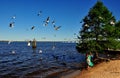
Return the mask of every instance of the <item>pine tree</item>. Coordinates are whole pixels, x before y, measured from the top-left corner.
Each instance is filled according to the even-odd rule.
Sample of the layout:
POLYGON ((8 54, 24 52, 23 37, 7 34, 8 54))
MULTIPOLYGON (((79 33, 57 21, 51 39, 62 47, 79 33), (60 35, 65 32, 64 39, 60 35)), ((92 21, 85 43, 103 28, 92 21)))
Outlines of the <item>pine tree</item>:
POLYGON ((109 48, 112 49, 116 49, 120 48, 120 44, 117 43, 119 43, 120 33, 120 20, 117 24, 115 18, 112 14, 107 8, 108 7, 105 7, 101 1, 97 1, 97 3, 92 7, 88 13, 88 15, 83 19, 82 30, 80 30, 78 38, 79 40, 79 42, 76 47, 79 52, 85 52, 89 51, 94 52, 104 52, 102 51, 109 48))

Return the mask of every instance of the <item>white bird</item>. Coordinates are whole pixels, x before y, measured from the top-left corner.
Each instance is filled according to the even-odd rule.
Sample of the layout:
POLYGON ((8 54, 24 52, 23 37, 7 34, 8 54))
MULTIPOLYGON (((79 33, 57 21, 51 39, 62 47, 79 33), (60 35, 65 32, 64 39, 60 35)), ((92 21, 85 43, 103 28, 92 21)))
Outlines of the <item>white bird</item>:
POLYGON ((89 27, 89 25, 87 24, 83 25, 86 27, 89 27))
POLYGON ((109 23, 112 25, 116 24, 112 21, 109 23))
POLYGON ((12 53, 13 54, 17 53, 13 50, 12 53))
POLYGON ((12 16, 11 19, 16 19, 16 16, 12 16))
POLYGON ((29 47, 31 44, 29 40, 28 45, 29 47))
POLYGON ((40 55, 42 52, 42 50, 39 50, 40 55))

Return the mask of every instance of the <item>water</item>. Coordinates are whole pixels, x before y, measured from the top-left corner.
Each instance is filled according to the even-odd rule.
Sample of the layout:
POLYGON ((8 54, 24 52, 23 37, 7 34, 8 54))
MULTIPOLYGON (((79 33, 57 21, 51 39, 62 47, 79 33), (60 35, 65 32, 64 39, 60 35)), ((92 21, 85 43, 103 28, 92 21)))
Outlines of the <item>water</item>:
POLYGON ((11 76, 22 77, 29 73, 39 70, 43 70, 41 71, 49 69, 53 67, 58 67, 58 68, 67 66, 65 67, 67 68, 74 67, 73 63, 74 64, 78 63, 83 62, 84 56, 77 52, 75 48, 76 43, 69 43, 55 42, 55 44, 52 42, 37 42, 37 48, 33 50, 31 46, 27 46, 27 42, 11 42, 9 45, 8 42, 0 42, 0 77, 11 76))

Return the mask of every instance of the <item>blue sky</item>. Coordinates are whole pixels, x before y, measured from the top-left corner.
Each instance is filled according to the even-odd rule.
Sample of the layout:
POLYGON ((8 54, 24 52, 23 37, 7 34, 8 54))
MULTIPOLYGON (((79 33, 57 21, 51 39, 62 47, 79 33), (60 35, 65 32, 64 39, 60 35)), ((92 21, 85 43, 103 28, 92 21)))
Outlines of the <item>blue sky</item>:
MULTIPOLYGON (((75 40, 76 36, 74 33, 78 34, 81 28, 81 26, 80 22, 88 13, 90 8, 94 7, 92 6, 98 1, 96 0, 0 0, 0 40, 31 40, 35 37, 37 41, 58 41, 71 40, 75 40), (54 20, 55 20, 55 25, 57 26, 61 26, 61 28, 59 30, 55 31, 51 22, 54 20), (47 18, 49 16, 50 18, 50 23, 47 25, 49 26, 43 26, 44 22, 47 18), (9 23, 11 22, 13 21, 15 22, 15 26, 12 28, 9 27, 9 23), (37 15, 39 11, 43 11, 42 12, 41 16, 37 16, 37 15), (35 28, 34 30, 30 30, 31 26, 35 26, 35 28), (13 15, 17 17, 15 19, 11 19, 13 15)), ((102 0, 104 4, 113 14, 117 20, 120 20, 120 10, 119 6, 120 0, 102 0)))

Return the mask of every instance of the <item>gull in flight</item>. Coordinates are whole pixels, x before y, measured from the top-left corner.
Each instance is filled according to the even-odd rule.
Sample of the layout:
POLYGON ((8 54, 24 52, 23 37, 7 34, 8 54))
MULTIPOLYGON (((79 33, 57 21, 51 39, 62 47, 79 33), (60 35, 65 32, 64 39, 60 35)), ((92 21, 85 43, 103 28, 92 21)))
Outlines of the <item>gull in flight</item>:
POLYGON ((55 21, 52 21, 52 25, 55 25, 55 21))
POLYGON ((37 16, 41 16, 42 15, 42 11, 39 11, 37 15, 37 16))
POLYGON ((16 22, 11 22, 9 25, 9 27, 14 27, 14 23, 16 22))
POLYGON ((61 28, 61 26, 55 26, 54 24, 54 29, 57 30, 61 28))
POLYGON ((32 26, 31 29, 32 30, 36 27, 34 26, 32 26))
POLYGON ((46 21, 42 21, 46 23, 43 25, 47 26, 50 21, 50 17, 47 17, 46 21))
POLYGON ((10 18, 12 19, 16 19, 16 16, 15 15, 10 18))

